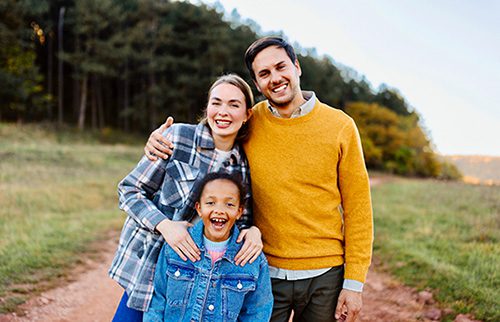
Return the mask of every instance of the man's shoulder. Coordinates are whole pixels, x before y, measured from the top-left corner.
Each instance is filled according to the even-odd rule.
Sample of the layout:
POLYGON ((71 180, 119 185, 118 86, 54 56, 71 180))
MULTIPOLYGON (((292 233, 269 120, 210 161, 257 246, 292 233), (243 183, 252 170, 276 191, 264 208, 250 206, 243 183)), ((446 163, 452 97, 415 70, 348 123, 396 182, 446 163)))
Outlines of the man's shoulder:
POLYGON ((331 106, 325 103, 319 102, 320 111, 325 114, 329 116, 335 117, 335 118, 347 121, 351 119, 349 115, 339 108, 331 106))
POLYGON ((268 102, 266 99, 255 104, 252 109, 254 114, 256 113, 260 114, 268 108, 268 102))

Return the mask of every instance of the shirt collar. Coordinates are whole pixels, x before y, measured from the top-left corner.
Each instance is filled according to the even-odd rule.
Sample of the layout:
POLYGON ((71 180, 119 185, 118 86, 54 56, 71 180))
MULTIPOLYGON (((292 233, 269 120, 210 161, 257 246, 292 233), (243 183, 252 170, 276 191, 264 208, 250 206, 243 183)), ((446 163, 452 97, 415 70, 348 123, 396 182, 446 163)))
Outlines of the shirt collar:
MULTIPOLYGON (((306 100, 306 102, 297 108, 292 114, 290 118, 294 118, 306 115, 307 114, 313 109, 316 101, 316 97, 314 92, 312 91, 302 91, 302 95, 306 100)), ((281 118, 283 117, 279 114, 278 109, 274 108, 270 104, 268 100, 268 107, 272 114, 277 117, 281 118)))
MULTIPOLYGON (((200 122, 196 127, 195 134, 195 138, 196 146, 203 149, 207 149, 214 150, 215 146, 209 125, 204 122, 200 122)), ((231 151, 231 155, 229 161, 232 164, 237 164, 241 163, 242 155, 241 146, 236 142, 233 147, 231 151)))

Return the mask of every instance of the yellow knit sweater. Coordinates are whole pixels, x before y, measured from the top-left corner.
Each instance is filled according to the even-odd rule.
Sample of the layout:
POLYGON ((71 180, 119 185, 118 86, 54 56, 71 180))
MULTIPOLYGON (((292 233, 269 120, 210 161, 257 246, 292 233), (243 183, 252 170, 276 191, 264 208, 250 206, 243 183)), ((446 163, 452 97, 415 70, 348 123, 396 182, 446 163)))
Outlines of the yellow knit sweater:
POLYGON ((341 111, 330 107, 317 101, 313 110, 304 116, 290 119, 278 118, 272 115, 265 101, 255 105, 251 125, 251 135, 245 147, 250 166, 254 206, 254 222, 262 232, 265 253, 270 265, 281 268, 299 270, 326 268, 346 263, 344 278, 364 282, 370 264, 373 238, 373 221, 368 177, 364 162, 359 135, 352 119, 341 111), (340 205, 344 211, 341 215, 340 205))

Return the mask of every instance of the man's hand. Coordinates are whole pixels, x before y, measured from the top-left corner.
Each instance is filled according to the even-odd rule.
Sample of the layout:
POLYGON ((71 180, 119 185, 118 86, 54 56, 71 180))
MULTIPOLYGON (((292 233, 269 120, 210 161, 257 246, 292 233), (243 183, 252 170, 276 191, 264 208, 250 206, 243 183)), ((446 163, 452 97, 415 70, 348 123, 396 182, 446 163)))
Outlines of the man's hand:
POLYGON ((339 321, 351 322, 355 322, 362 307, 362 293, 344 289, 340 293, 335 314, 335 318, 339 321))
POLYGON ((261 231, 255 226, 250 227, 250 228, 242 230, 239 235, 237 241, 239 244, 242 240, 246 240, 238 253, 235 257, 235 264, 243 266, 248 262, 253 263, 258 257, 262 251, 263 245, 261 237, 261 231))
POLYGON ((149 138, 144 149, 145 154, 150 161, 156 161, 159 157, 163 159, 167 159, 172 153, 173 145, 169 140, 162 136, 162 133, 172 125, 174 121, 173 117, 168 117, 165 123, 151 133, 149 138))
POLYGON ((168 219, 165 219, 156 226, 156 230, 161 233, 165 240, 176 253, 185 261, 189 258, 193 262, 200 260, 200 252, 197 246, 192 239, 187 230, 188 227, 192 227, 193 225, 186 221, 172 221, 168 219))

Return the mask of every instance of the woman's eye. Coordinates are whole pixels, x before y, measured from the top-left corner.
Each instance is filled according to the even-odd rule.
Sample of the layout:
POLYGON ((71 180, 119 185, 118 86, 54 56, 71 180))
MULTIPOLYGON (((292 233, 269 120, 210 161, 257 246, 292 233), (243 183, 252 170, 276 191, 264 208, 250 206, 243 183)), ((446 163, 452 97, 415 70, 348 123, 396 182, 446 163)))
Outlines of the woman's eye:
POLYGON ((233 203, 227 203, 227 206, 231 207, 235 207, 235 204, 233 203))

